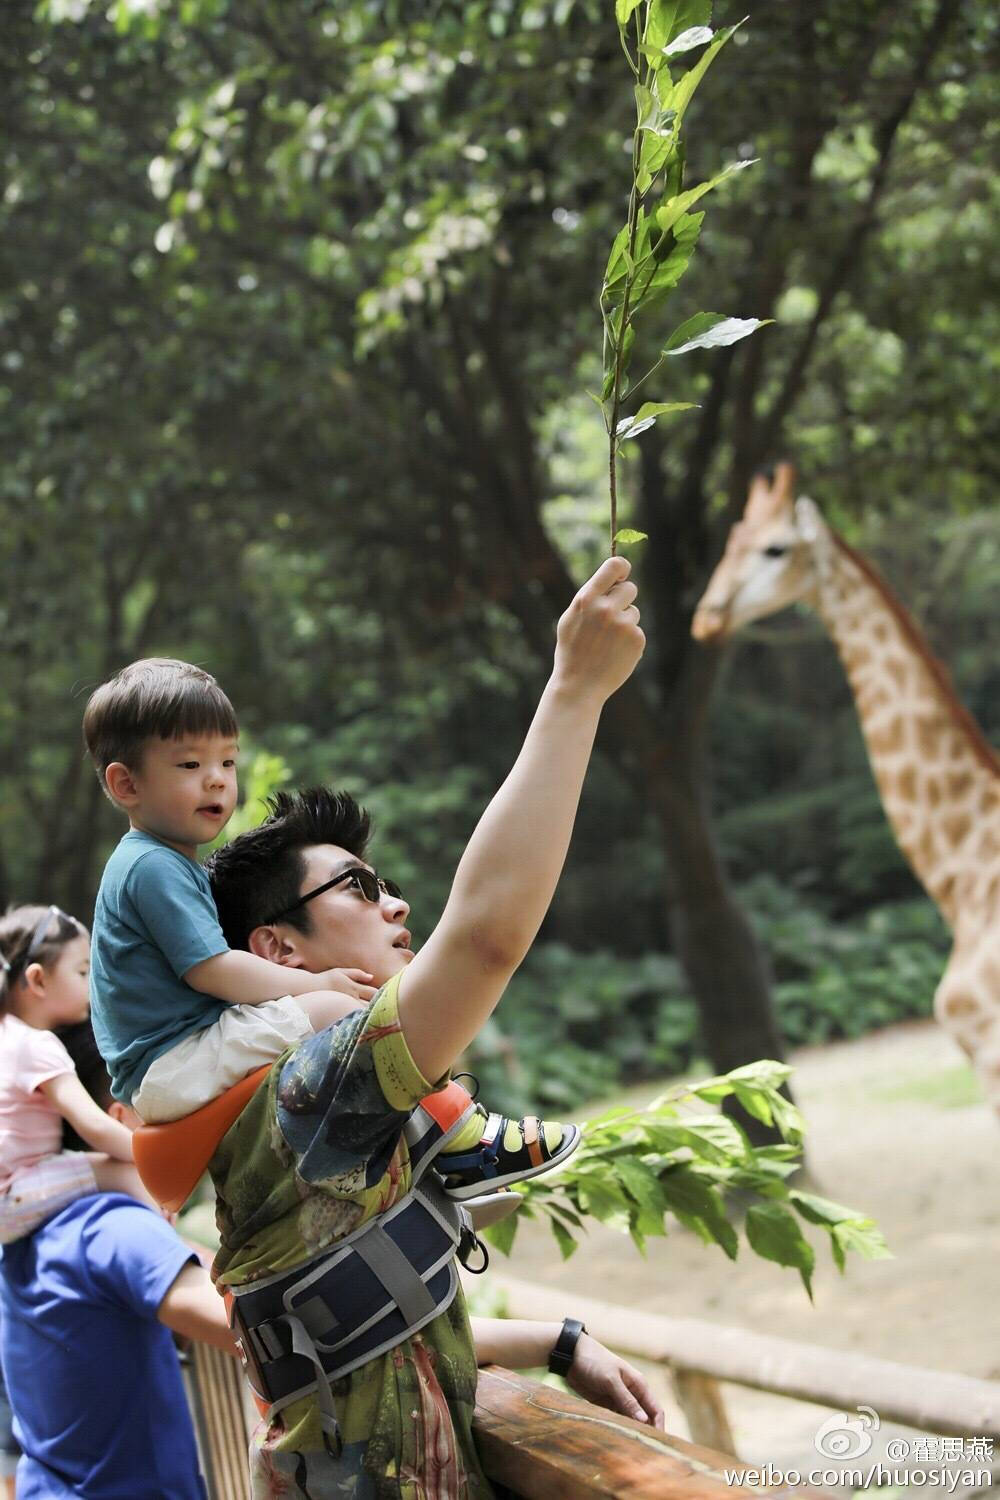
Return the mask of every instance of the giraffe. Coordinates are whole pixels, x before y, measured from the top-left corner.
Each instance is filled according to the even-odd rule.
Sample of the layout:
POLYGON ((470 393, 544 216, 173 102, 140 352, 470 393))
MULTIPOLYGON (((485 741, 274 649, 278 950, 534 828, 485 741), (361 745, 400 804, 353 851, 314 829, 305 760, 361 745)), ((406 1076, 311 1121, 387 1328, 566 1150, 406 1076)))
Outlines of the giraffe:
POLYGON ((773 481, 759 475, 752 483, 742 519, 732 527, 724 554, 696 608, 691 631, 696 640, 720 642, 744 625, 800 600, 816 609, 836 647, 852 688, 869 758, 886 814, 900 847, 953 934, 953 946, 934 999, 934 1015, 972 1060, 989 1102, 1000 1113, 1000 759, 956 694, 945 668, 935 659, 921 630, 872 565, 827 525, 812 500, 794 497, 795 475, 791 465, 778 464, 773 481))

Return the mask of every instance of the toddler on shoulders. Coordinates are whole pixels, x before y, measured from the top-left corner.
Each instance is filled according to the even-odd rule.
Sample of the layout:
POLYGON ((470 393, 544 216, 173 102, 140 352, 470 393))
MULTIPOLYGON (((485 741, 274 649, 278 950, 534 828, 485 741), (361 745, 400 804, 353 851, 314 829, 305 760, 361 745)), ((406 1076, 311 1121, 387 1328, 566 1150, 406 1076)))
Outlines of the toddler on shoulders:
MULTIPOLYGON (((102 786, 131 824, 105 867, 95 909, 90 993, 95 1037, 111 1076, 113 1097, 129 1103, 145 1123, 168 1123, 201 1108, 253 1071, 375 997, 371 974, 336 967, 317 974, 229 947, 220 924, 207 874, 198 860, 198 847, 214 841, 236 809, 238 726, 233 707, 213 676, 199 668, 173 659, 151 658, 134 662, 90 695, 84 718, 84 737, 102 786)), ((448 1191, 465 1200, 556 1166, 577 1148, 579 1128, 538 1121, 516 1122, 474 1107, 466 1092, 453 1082, 455 1128, 448 1191)), ((363 892, 364 875, 350 871, 342 877, 358 884, 360 900, 400 900, 398 889, 376 879, 373 891, 363 892)), ((441 1170, 447 1172, 449 1153, 442 1153, 441 1170)))
POLYGON ((88 1011, 89 938, 82 924, 56 907, 23 906, 12 908, 0 919, 0 1245, 22 1238, 75 1198, 103 1191, 123 1192, 153 1206, 132 1163, 131 1132, 125 1124, 103 1112, 83 1088, 68 1052, 52 1029, 83 1021, 88 1011), (62 1150, 63 1121, 67 1121, 93 1152, 62 1150))
POLYGON ((130 1103, 145 1123, 165 1123, 191 1113, 316 1030, 332 1023, 374 992, 356 971, 333 970, 317 975, 289 971, 253 955, 230 951, 220 928, 207 876, 198 861, 198 846, 212 841, 232 816, 237 798, 238 728, 233 708, 213 677, 195 666, 155 657, 133 663, 90 696, 84 719, 84 736, 105 791, 131 824, 105 867, 95 909, 90 987, 94 1033, 112 1079, 112 1097, 130 1103))

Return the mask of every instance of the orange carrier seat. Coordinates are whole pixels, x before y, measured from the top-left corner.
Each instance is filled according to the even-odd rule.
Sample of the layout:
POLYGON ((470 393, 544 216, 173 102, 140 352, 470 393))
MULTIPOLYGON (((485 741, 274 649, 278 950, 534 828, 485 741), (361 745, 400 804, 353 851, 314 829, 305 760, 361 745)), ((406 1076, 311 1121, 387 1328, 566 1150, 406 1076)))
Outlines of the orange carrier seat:
MULTIPOLYGON (((158 1125, 143 1125, 135 1130, 132 1138, 134 1161, 144 1185, 157 1202, 168 1211, 178 1211, 188 1199, 206 1171, 219 1143, 243 1110, 274 1064, 265 1064, 202 1108, 174 1122, 158 1125)), ((450 1129, 471 1106, 469 1094, 453 1081, 422 1100, 422 1107, 444 1131, 450 1129)))
POLYGON ((266 1064, 249 1074, 237 1084, 200 1109, 174 1122, 158 1125, 144 1125, 136 1129, 132 1138, 135 1165, 146 1188, 158 1203, 168 1211, 178 1211, 191 1195, 204 1173, 221 1140, 239 1116, 274 1064, 266 1064))

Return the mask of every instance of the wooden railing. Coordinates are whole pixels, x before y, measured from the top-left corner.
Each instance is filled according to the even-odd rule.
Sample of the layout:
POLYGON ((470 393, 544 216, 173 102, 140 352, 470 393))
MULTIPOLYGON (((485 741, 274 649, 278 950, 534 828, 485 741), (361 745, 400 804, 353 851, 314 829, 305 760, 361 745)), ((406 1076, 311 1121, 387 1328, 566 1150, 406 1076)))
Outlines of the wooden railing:
POLYGON ((654 1315, 496 1275, 493 1283, 504 1295, 509 1317, 553 1319, 568 1311, 583 1320, 592 1335, 624 1355, 663 1365, 670 1370, 674 1390, 694 1440, 725 1452, 734 1452, 719 1382, 730 1383, 849 1411, 863 1404, 874 1408, 880 1418, 938 1434, 985 1437, 1000 1441, 1000 1382, 902 1364, 859 1354, 843 1352, 698 1320, 654 1315))
MULTIPOLYGON (((729 1382, 847 1410, 866 1404, 887 1419, 936 1433, 1000 1438, 1000 1383, 824 1349, 692 1319, 675 1319, 641 1313, 574 1295, 571 1310, 598 1339, 624 1354, 668 1366, 693 1442, 667 1434, 597 1408, 569 1393, 495 1366, 481 1370, 473 1428, 487 1475, 516 1500, 708 1500, 733 1493, 723 1471, 742 1470, 727 1423, 720 1382, 729 1382)), ((193 1346, 189 1369, 192 1400, 210 1500, 248 1500, 246 1445, 254 1417, 233 1359, 205 1346, 193 1346)), ((564 1294, 499 1277, 511 1316, 554 1319, 567 1301, 564 1294)))
POLYGON ((210 1500, 250 1500, 248 1443, 256 1418, 239 1362, 230 1355, 206 1344, 191 1343, 185 1358, 185 1381, 194 1422, 202 1470, 210 1500))
POLYGON ((743 1469, 737 1460, 593 1406, 570 1393, 497 1367, 487 1367, 480 1372, 474 1428, 477 1445, 488 1478, 518 1500, 654 1500, 732 1500, 732 1487, 726 1484, 723 1469, 743 1469))
MULTIPOLYGON (((722 1469, 743 1468, 736 1460, 595 1407, 572 1394, 495 1366, 481 1369, 473 1430, 486 1474, 505 1493, 520 1500, 662 1500, 719 1500, 731 1494, 722 1469)), ((235 1360, 213 1348, 193 1345, 188 1367, 189 1391, 210 1500, 248 1500, 247 1445, 252 1423, 235 1360)))

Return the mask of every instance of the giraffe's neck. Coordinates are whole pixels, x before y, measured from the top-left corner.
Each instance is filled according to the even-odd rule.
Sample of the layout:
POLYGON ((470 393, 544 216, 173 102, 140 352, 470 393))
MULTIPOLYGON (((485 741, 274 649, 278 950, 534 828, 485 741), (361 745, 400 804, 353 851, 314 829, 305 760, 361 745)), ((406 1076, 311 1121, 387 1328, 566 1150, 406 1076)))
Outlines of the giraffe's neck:
POLYGON ((902 851, 947 922, 954 927, 965 875, 976 870, 980 819, 996 807, 998 761, 975 724, 959 702, 919 630, 872 568, 837 537, 819 590, 818 609, 837 648, 850 681, 870 759, 885 811, 902 851))

